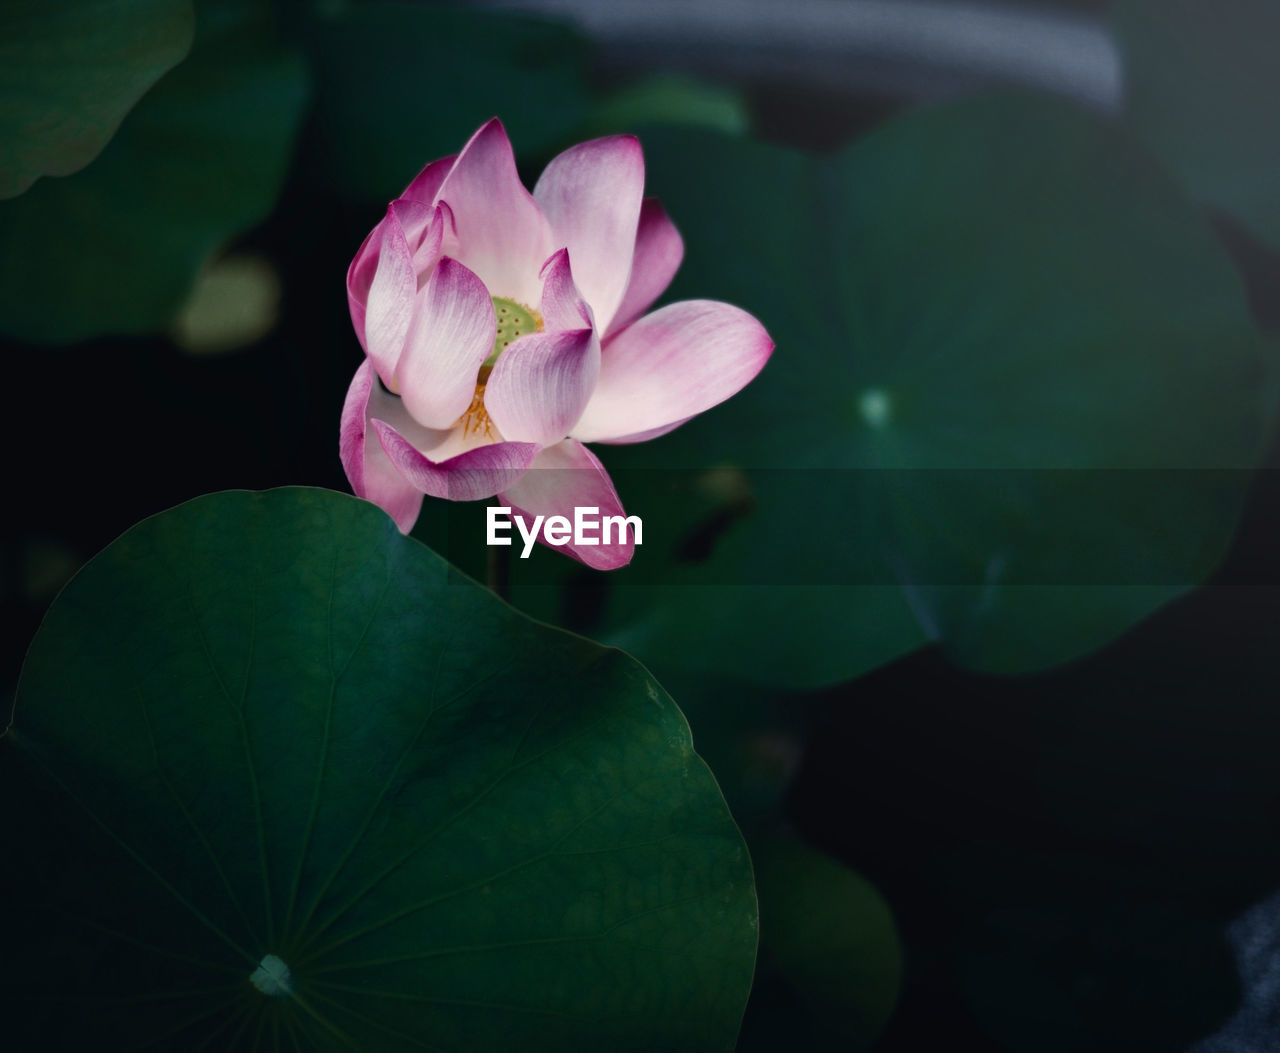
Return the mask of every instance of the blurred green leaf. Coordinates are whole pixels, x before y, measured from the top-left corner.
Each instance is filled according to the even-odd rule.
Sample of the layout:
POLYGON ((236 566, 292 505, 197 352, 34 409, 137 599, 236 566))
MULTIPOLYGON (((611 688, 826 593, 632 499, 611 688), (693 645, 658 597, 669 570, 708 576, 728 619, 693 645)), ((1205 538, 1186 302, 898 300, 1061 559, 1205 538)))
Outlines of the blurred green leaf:
POLYGON ((56 601, 32 647, 22 676, 5 777, 40 816, 10 829, 3 878, 25 907, 7 928, 3 986, 25 1009, 6 1013, 6 1031, 45 1047, 193 1049, 202 1040, 222 1048, 495 1049, 731 1049, 751 980, 756 936, 756 903, 745 846, 676 706, 631 658, 527 620, 407 538, 373 505, 329 492, 295 489, 206 496, 137 525, 91 562, 56 601), (249 980, 260 968, 278 974, 288 966, 287 990, 271 996, 249 980))
POLYGON ((869 1050, 889 1021, 895 1006, 902 977, 902 953, 892 915, 876 889, 860 876, 786 830, 776 830, 751 841, 761 906, 761 982, 775 975, 791 987, 808 1012, 812 1049, 869 1050))
POLYGON ((41 176, 65 176, 81 168, 97 156, 120 125, 121 120, 155 82, 186 55, 191 44, 194 19, 190 0, 9 0, 0 9, 0 198, 16 197, 41 176))
POLYGON ((1224 0, 1210 5, 1198 0, 1120 0, 1115 9, 1116 31, 1125 62, 1126 115, 1133 128, 1167 164, 1193 197, 1222 209, 1274 248, 1280 249, 1280 67, 1275 55, 1280 34, 1280 7, 1269 0, 1224 0))
POLYGON ((662 671, 656 672, 691 724, 699 753, 711 768, 739 825, 750 840, 757 825, 774 823, 783 798, 803 754, 798 698, 776 694, 730 678, 662 671))
POLYGON ((212 263, 201 275, 191 295, 175 322, 174 338, 180 347, 194 354, 217 354, 245 347, 262 338, 276 322, 281 290, 279 275, 269 261, 258 255, 247 253, 234 253, 212 263))
POLYGON ((353 195, 381 203, 396 196, 429 160, 457 153, 481 124, 499 115, 519 155, 528 156, 558 146, 581 121, 586 111, 585 42, 567 27, 525 16, 428 5, 370 3, 348 8, 319 25, 312 44, 320 76, 314 141, 324 179, 353 195))
POLYGON ((856 676, 932 639, 968 667, 1014 673, 1059 663, 1098 647, 1210 572, 1229 542, 1273 397, 1269 357, 1257 334, 1233 265, 1201 214, 1113 128, 1053 101, 1012 96, 970 101, 897 119, 827 162, 763 144, 671 129, 647 135, 648 189, 661 197, 686 238, 687 257, 672 294, 726 299, 757 313, 778 344, 763 374, 734 399, 657 441, 603 452, 629 510, 672 536, 700 528, 685 485, 699 467, 736 466, 750 497, 693 556, 676 544, 645 545, 631 569, 611 580, 608 639, 651 662, 793 685, 813 685, 856 676), (628 470, 650 468, 651 486, 628 484, 628 470))
POLYGON ((730 134, 744 134, 749 130, 750 116, 746 103, 736 91, 725 87, 708 85, 686 77, 672 74, 663 74, 644 79, 616 90, 593 105, 580 132, 582 138, 635 131, 657 125, 672 125, 707 128, 730 134))
POLYGON ((299 55, 275 43, 271 25, 255 17, 231 18, 226 15, 206 19, 189 58, 164 78, 130 114, 117 135, 91 166, 63 180, 45 180, 14 201, 0 203, 0 330, 25 340, 65 343, 101 334, 136 334, 165 328, 188 297, 205 260, 220 244, 264 219, 277 200, 308 93, 308 74, 299 55))
POLYGON ((81 565, 83 559, 74 549, 58 538, 52 537, 35 537, 26 540, 21 556, 21 590, 24 598, 42 608, 48 605, 81 565))

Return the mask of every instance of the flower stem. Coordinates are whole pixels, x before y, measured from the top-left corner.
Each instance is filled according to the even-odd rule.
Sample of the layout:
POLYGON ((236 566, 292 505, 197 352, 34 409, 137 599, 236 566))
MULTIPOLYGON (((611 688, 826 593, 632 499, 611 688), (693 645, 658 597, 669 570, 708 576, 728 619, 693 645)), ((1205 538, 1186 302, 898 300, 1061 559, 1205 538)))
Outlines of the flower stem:
POLYGON ((500 598, 509 602, 510 594, 511 547, 491 546, 487 550, 487 564, 486 583, 492 592, 500 598))

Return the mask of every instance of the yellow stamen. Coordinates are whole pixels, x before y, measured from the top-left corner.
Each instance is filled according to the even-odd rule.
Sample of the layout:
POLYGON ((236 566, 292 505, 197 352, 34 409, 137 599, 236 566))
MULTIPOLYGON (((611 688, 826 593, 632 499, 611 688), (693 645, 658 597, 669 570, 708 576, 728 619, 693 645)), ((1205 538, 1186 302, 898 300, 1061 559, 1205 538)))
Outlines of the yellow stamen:
POLYGON ((509 345, 521 336, 545 330, 540 312, 510 299, 492 297, 497 325, 492 352, 480 368, 472 402, 453 427, 461 427, 464 436, 482 435, 491 441, 498 441, 498 436, 484 404, 484 394, 488 378, 498 358, 509 345))
POLYGON ((491 367, 486 365, 481 368, 473 398, 469 406, 459 420, 464 436, 483 434, 488 439, 496 441, 496 437, 491 420, 484 405, 484 393, 491 367))

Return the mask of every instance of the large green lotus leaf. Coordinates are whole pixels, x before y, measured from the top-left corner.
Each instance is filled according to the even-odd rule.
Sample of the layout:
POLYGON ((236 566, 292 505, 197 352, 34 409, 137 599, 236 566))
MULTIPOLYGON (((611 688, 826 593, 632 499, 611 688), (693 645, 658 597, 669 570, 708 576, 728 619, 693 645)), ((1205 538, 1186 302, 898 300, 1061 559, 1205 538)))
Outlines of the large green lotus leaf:
POLYGON ((903 116, 828 160, 710 134, 664 131, 647 136, 648 183, 684 231, 688 253, 673 294, 727 299, 757 313, 778 344, 764 372, 739 395, 660 440, 604 451, 629 512, 640 513, 648 529, 686 540, 645 546, 611 591, 609 639, 646 660, 788 684, 817 684, 854 676, 933 639, 970 667, 1009 673, 1049 666, 1096 648, 1208 574, 1229 541, 1271 400, 1270 365, 1231 262, 1200 213, 1117 131, 1061 103, 1009 95, 903 116), (717 520, 687 496, 728 475, 739 480, 717 520), (720 532, 691 553, 688 540, 718 522, 720 532))
POLYGON ((1280 248, 1280 66, 1276 59, 1276 44, 1280 37, 1280 7, 1269 0, 1226 0, 1208 5, 1200 0, 1120 0, 1115 11, 1116 31, 1125 62, 1126 116, 1133 128, 1167 164, 1194 197, 1224 210, 1275 248, 1280 248))
POLYGON ((85 166, 102 150, 130 109, 154 83, 188 53, 195 21, 189 0, 10 0, 0 10, 0 199, 20 194, 42 175, 65 176, 85 166))
POLYGON ((262 220, 276 203, 308 92, 308 74, 299 55, 275 43, 271 26, 251 13, 213 9, 203 25, 190 57, 171 72, 132 110, 114 139, 89 167, 63 179, 41 181, 18 199, 0 204, 0 330, 23 339, 62 343, 106 333, 142 333, 164 328, 184 304, 206 259, 220 244, 262 220))
POLYGON ((585 42, 567 27, 527 16, 435 6, 375 2, 350 7, 319 25, 312 44, 320 75, 315 124, 316 146, 325 177, 356 196, 382 202, 396 196, 427 161, 457 153, 480 125, 494 116, 500 116, 520 157, 561 143, 586 114, 585 42))
POLYGON ((648 127, 670 125, 715 129, 731 134, 744 134, 750 126, 750 113, 742 95, 731 88, 705 83, 675 74, 658 74, 633 82, 615 90, 595 103, 578 132, 583 138, 636 131, 648 127))
POLYGON ((711 774, 692 749, 687 723, 665 692, 631 657, 527 620, 409 538, 373 505, 326 491, 294 489, 206 496, 137 525, 84 568, 54 604, 24 665, 6 763, 7 793, 33 802, 6 842, 5 883, 23 898, 2 969, 5 990, 25 1008, 6 1013, 6 1031, 46 1048, 138 1048, 475 1049, 731 1049, 751 981, 756 937, 756 901, 746 849, 711 774))

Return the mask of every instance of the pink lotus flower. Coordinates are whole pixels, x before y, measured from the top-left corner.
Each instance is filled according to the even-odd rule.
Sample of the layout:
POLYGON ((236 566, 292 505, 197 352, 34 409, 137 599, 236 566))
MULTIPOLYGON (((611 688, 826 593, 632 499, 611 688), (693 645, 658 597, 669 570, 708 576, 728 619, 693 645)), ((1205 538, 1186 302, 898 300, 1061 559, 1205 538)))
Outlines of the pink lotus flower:
MULTIPOLYGON (((346 280, 352 321, 367 356, 351 383, 341 418, 341 460, 355 493, 380 505, 406 533, 417 519, 424 494, 454 500, 499 499, 530 521, 537 515, 573 517, 574 506, 595 506, 601 516, 625 514, 607 471, 583 442, 630 443, 662 435, 741 390, 762 368, 774 345, 754 317, 729 304, 700 300, 676 303, 643 315, 675 274, 684 253, 681 237, 656 200, 642 198, 644 158, 635 137, 618 136, 581 143, 552 160, 530 195, 519 180, 510 143, 497 118, 480 128, 457 156, 427 164, 366 239, 351 264, 346 280)), ((589 566, 610 570, 631 561, 631 538, 612 545, 561 548, 589 566)))

